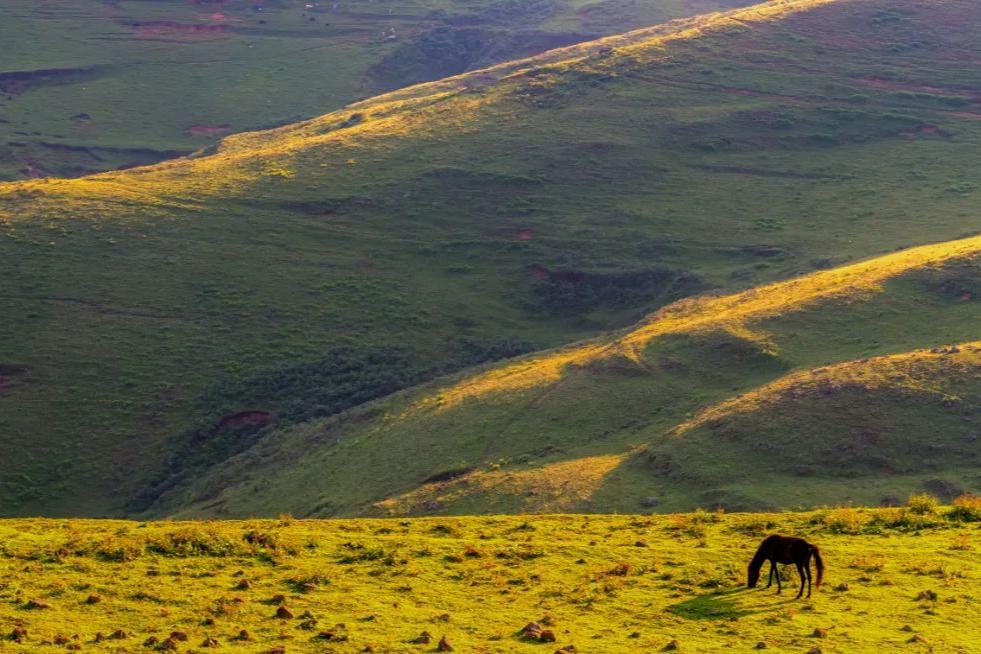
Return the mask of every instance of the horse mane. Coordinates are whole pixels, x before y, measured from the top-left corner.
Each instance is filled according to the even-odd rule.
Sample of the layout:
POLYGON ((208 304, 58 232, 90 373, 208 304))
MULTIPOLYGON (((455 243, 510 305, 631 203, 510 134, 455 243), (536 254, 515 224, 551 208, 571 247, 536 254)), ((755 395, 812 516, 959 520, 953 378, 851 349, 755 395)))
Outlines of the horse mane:
POLYGON ((750 569, 757 569, 761 568, 767 557, 772 546, 776 539, 781 538, 776 535, 771 535, 764 539, 758 548, 750 563, 750 569))

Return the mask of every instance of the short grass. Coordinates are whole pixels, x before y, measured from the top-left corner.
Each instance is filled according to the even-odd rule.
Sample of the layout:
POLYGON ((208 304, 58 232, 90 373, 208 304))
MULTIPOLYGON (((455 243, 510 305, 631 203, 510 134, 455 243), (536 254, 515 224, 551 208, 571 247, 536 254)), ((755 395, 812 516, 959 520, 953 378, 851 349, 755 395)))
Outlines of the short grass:
POLYGON ((232 517, 285 509, 303 517, 380 512, 392 514, 582 511, 635 511, 646 505, 667 511, 719 506, 740 510, 808 506, 850 501, 872 504, 937 485, 955 492, 978 489, 979 361, 974 339, 981 305, 964 297, 977 277, 979 237, 899 253, 733 295, 682 300, 627 331, 449 378, 328 418, 270 432, 251 449, 165 495, 155 509, 232 517))
MULTIPOLYGON (((58 514, 117 515, 144 510, 187 478, 236 487, 242 514, 282 510, 266 502, 245 505, 247 474, 210 470, 269 435, 345 410, 381 396, 473 364, 556 346, 630 325, 661 306, 704 291, 737 292, 917 244, 944 242, 977 233, 979 107, 965 89, 979 88, 977 2, 902 0, 898 19, 896 2, 797 0, 656 28, 386 95, 280 129, 229 137, 209 154, 150 167, 77 179, 22 182, 0 185, 0 444, 5 454, 0 509, 5 515, 58 514), (223 418, 246 411, 268 412, 270 424, 226 431, 223 418)), ((315 464, 282 479, 281 493, 259 483, 268 501, 292 504, 302 492, 319 491, 295 513, 351 511, 412 490, 428 476, 471 465, 568 461, 570 440, 587 445, 575 457, 618 455, 649 440, 631 430, 672 426, 694 411, 791 368, 977 339, 974 302, 920 289, 855 320, 841 312, 852 333, 840 340, 833 312, 799 314, 819 322, 813 332, 802 322, 781 347, 810 349, 709 375, 709 389, 692 376, 657 385, 642 376, 622 385, 562 385, 551 421, 508 422, 513 406, 483 414, 477 429, 421 432, 431 457, 405 467, 395 448, 357 455, 367 467, 339 467, 351 484, 327 490, 315 464), (653 427, 645 408, 635 426, 608 409, 630 398, 667 410, 653 427), (371 488, 387 491, 367 498, 360 492, 367 470, 371 488)), ((318 456, 337 434, 315 423, 302 440, 318 456)), ((261 463, 289 464, 309 450, 274 450, 261 463)), ((699 369, 713 371, 711 350, 694 350, 699 369)))
POLYGON ((583 1, 393 0, 326 2, 301 0, 192 2, 186 0, 94 2, 12 0, 4 3, 0 39, 0 180, 45 175, 69 176, 153 162, 213 144, 221 135, 284 124, 324 113, 377 92, 437 78, 562 45, 738 4, 735 0, 712 0, 692 6, 679 0, 638 3, 613 0, 592 4, 588 12, 580 13, 583 1))
POLYGON ((5 635, 4 651, 31 652, 67 649, 94 652, 172 651, 287 652, 431 652, 444 637, 456 652, 551 652, 571 644, 579 652, 678 651, 702 652, 745 651, 869 653, 891 651, 970 653, 981 647, 975 616, 981 608, 977 501, 966 498, 956 512, 918 497, 912 507, 880 510, 841 509, 775 514, 587 515, 320 521, 274 520, 206 523, 39 520, 0 521, 3 544, 0 565, 5 581, 0 593, 0 623, 5 635), (794 600, 797 573, 784 569, 784 591, 745 588, 746 565, 759 541, 768 533, 800 534, 821 548, 826 567, 824 586, 809 599, 794 600), (523 638, 519 631, 532 621, 554 634, 554 643, 523 638))

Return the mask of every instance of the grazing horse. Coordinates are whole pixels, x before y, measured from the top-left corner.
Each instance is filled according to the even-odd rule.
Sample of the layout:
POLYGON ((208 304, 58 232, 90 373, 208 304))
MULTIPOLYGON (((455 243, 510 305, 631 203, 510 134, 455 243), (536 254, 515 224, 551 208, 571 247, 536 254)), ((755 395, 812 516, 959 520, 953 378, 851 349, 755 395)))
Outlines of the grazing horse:
POLYGON ((797 595, 798 600, 803 594, 806 574, 807 590, 807 598, 811 597, 811 579, 810 560, 813 555, 817 571, 816 587, 820 588, 823 578, 824 567, 819 548, 800 538, 771 535, 762 541, 748 567, 748 588, 755 588, 759 581, 761 568, 766 561, 771 563, 768 589, 772 584, 775 575, 779 594, 782 590, 779 573, 776 568, 776 564, 795 564, 801 580, 800 589, 797 595))

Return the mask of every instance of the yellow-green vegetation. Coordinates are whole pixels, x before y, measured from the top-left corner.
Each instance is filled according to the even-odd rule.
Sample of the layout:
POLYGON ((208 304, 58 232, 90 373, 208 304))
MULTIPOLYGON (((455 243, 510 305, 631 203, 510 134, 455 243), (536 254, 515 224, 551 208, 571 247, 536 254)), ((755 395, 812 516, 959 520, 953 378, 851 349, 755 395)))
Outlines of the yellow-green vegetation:
MULTIPOLYGON (((798 372, 865 358, 978 341, 977 154, 981 142, 979 4, 969 0, 784 0, 642 30, 390 93, 290 126, 234 136, 194 156, 139 169, 77 178, 0 185, 0 444, 6 459, 0 480, 0 512, 12 514, 163 515, 343 515, 388 511, 637 510, 650 499, 666 511, 713 505, 760 509, 775 496, 781 506, 901 497, 935 480, 945 489, 973 490, 972 461, 952 456, 927 470, 911 452, 901 474, 813 469, 791 496, 771 494, 765 484, 787 485, 745 467, 705 481, 649 455, 697 413, 798 372), (558 350, 550 349, 619 329, 627 331, 558 350), (535 351, 540 353, 496 368, 491 363, 535 351)), ((901 421, 902 438, 917 438, 924 426, 943 425, 944 443, 976 432, 976 396, 968 387, 962 404, 924 401, 915 419, 901 421)), ((823 422, 779 441, 820 452, 823 422)))
POLYGON ((912 249, 732 295, 695 298, 669 305, 630 330, 424 386, 324 420, 271 432, 252 449, 223 463, 164 498, 166 507, 219 516, 288 510, 298 515, 587 511, 636 510, 646 505, 676 511, 717 505, 743 510, 855 501, 866 504, 889 502, 924 487, 951 496, 977 487, 980 449, 981 359, 976 343, 979 303, 964 298, 978 293, 980 237, 912 249))
POLYGON ((867 653, 889 651, 969 653, 981 648, 976 616, 981 607, 979 556, 981 503, 970 496, 947 508, 926 496, 912 498, 908 507, 878 510, 842 508, 803 513, 751 514, 696 513, 652 516, 579 515, 319 521, 253 520, 238 522, 134 522, 79 520, 20 520, 0 522, 0 566, 5 582, 0 591, 0 616, 6 652, 70 650, 97 652, 175 651, 284 652, 433 652, 442 640, 459 652, 573 652, 599 653, 674 650, 681 652, 747 651, 762 647, 775 652, 867 653), (795 600, 797 578, 790 565, 783 571, 784 591, 745 588, 747 563, 762 538, 771 532, 803 536, 820 547, 826 567, 824 586, 809 599, 795 600))
POLYGON ((377 92, 439 78, 560 46, 703 12, 749 4, 752 0, 653 0, 649 2, 565 0, 269 0, 175 0, 95 2, 12 0, 4 3, 0 35, 0 179, 53 175, 70 176, 158 161, 213 144, 220 136, 243 130, 266 128, 318 115, 377 92))

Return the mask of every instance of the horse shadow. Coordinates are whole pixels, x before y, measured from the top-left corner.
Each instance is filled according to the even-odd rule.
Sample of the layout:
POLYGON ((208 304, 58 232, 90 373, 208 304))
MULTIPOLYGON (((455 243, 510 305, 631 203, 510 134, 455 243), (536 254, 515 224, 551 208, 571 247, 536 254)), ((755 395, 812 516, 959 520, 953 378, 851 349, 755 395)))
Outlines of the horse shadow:
MULTIPOLYGON (((732 618, 737 618, 772 611, 773 606, 759 606, 749 607, 744 604, 745 599, 758 592, 747 588, 734 588, 728 590, 711 592, 691 598, 667 607, 667 611, 691 620, 724 620, 732 618)), ((791 601, 786 599, 780 603, 791 601)))

